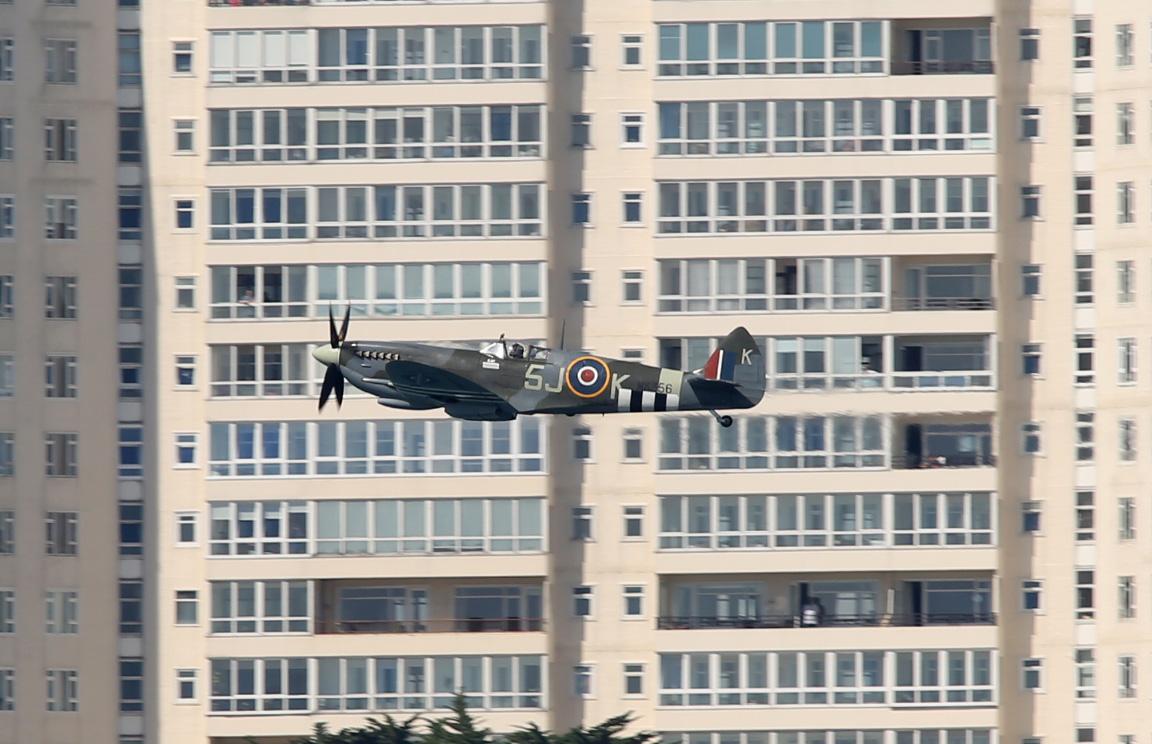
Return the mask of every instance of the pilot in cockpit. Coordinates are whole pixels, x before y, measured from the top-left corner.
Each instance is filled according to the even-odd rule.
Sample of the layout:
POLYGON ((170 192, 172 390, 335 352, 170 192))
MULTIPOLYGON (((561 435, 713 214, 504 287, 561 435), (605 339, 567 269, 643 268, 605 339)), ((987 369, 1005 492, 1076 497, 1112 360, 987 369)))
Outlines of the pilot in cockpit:
POLYGON ((523 359, 525 354, 524 346, 519 343, 515 342, 510 346, 509 353, 509 357, 515 359, 523 359))

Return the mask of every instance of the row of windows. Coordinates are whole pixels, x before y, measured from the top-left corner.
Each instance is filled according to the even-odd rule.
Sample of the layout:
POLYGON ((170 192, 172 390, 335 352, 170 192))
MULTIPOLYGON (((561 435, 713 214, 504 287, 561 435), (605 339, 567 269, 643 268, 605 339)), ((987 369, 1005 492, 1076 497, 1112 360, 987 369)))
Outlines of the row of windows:
POLYGON ((539 656, 442 656, 434 657, 358 657, 211 659, 211 711, 215 713, 255 713, 404 710, 422 711, 451 705, 454 693, 465 689, 469 707, 480 709, 539 709, 545 707, 543 689, 544 658, 539 656))
MULTIPOLYGON (((78 476, 78 433, 69 433, 50 432, 44 434, 44 474, 49 477, 62 477, 73 478, 78 476)), ((13 476, 15 471, 15 434, 11 432, 0 432, 0 476, 13 476)))
MULTIPOLYGON (((211 318, 223 319, 324 317, 331 305, 351 305, 353 315, 373 317, 479 316, 494 315, 541 315, 545 308, 545 264, 538 262, 453 263, 276 265, 212 266, 211 318)), ((188 307, 192 304, 178 302, 177 307, 188 307)))
POLYGON ((991 429, 988 423, 912 424, 905 427, 907 442, 901 459, 892 438, 897 422, 882 415, 803 415, 799 416, 740 416, 731 428, 721 428, 706 416, 669 416, 660 418, 660 450, 657 468, 662 471, 836 469, 903 467, 972 467, 993 465, 991 429))
POLYGON ((517 26, 460 26, 369 28, 332 28, 287 30, 215 31, 211 32, 210 82, 219 85, 272 84, 296 83, 497 81, 542 79, 544 75, 544 35, 541 25, 517 26))
POLYGON ((341 240, 434 238, 539 237, 542 233, 542 184, 501 184, 228 188, 211 189, 211 239, 228 241, 245 240, 341 240))
POLYGON ((863 705, 938 706, 942 705, 989 706, 995 702, 995 687, 992 650, 950 650, 888 651, 823 651, 703 653, 660 653, 661 687, 659 703, 664 706, 792 706, 863 705))
POLYGON ((435 420, 320 422, 220 422, 210 424, 210 477, 340 476, 398 474, 489 474, 542 473, 544 468, 544 427, 539 419, 521 418, 510 422, 435 420))
POLYGON ((210 163, 283 163, 359 160, 397 160, 519 158, 543 157, 543 107, 539 105, 506 105, 498 106, 465 106, 211 110, 210 163))
POLYGON ((820 154, 824 153, 992 151, 992 102, 985 98, 934 98, 926 99, 832 99, 659 102, 658 154, 666 156, 761 155, 820 154))
POLYGON ((855 730, 851 729, 813 729, 801 731, 790 730, 772 731, 712 731, 660 732, 660 740, 665 744, 991 744, 995 741, 994 730, 986 728, 923 728, 890 730, 876 729, 855 730))
MULTIPOLYGON (((287 502, 219 502, 211 505, 210 555, 217 556, 457 554, 466 553, 531 553, 544 551, 544 501, 539 498, 478 498, 466 499, 287 502)), ((178 542, 185 545, 195 544, 195 514, 178 514, 178 542)))
MULTIPOLYGON (((1079 462, 1093 462, 1096 458, 1097 441, 1096 432, 1096 414, 1092 411, 1075 411, 1074 438, 1072 457, 1079 462)), ((1115 434, 1115 447, 1106 450, 1122 463, 1133 463, 1137 461, 1140 449, 1138 419, 1132 416, 1121 416, 1116 419, 1115 434)), ((1040 421, 1031 421, 1020 425, 1020 445, 1022 454, 1032 456, 1043 456, 1049 453, 1044 446, 1044 423, 1040 421)))
MULTIPOLYGON (((42 593, 44 612, 44 631, 49 634, 77 634, 79 630, 79 593, 74 590, 46 589, 42 593)), ((0 589, 0 634, 10 634, 16 631, 16 592, 12 589, 0 589)))
POLYGON ((659 545, 660 550, 734 550, 779 548, 810 548, 993 545, 995 541, 994 518, 994 495, 986 492, 946 492, 942 493, 869 493, 660 496, 659 501, 660 514, 659 545))
MULTIPOLYGON (((74 712, 79 709, 78 692, 79 671, 67 669, 47 669, 45 673, 45 710, 52 712, 74 712)), ((15 668, 0 668, 0 711, 13 711, 15 707, 15 668)))
POLYGON ((658 234, 728 234, 778 232, 925 231, 952 230, 987 230, 992 228, 992 178, 980 176, 949 177, 851 178, 838 179, 659 182, 658 234))
MULTIPOLYGON (((73 196, 45 195, 42 200, 43 216, 42 238, 50 240, 73 240, 77 238, 78 218, 78 198, 73 196)), ((0 195, 0 240, 9 240, 15 238, 17 227, 15 216, 15 197, 11 195, 0 195)))
POLYGON ((657 311, 662 313, 771 312, 807 311, 812 312, 878 310, 991 309, 993 302, 991 267, 988 263, 904 265, 901 275, 888 257, 673 259, 658 261, 660 281, 657 311))

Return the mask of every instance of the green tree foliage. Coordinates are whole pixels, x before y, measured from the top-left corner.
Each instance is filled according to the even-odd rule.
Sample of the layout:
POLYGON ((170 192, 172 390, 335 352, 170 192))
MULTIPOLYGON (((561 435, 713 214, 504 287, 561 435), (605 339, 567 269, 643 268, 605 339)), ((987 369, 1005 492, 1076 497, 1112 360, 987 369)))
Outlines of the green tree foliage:
MULTIPOLYGON (((400 723, 388 715, 382 720, 368 717, 366 726, 346 728, 334 733, 325 723, 316 724, 310 737, 295 740, 292 744, 494 744, 497 739, 491 730, 481 726, 468 710, 465 695, 457 694, 450 708, 450 715, 438 718, 421 719, 418 715, 400 723)), ((621 733, 636 720, 628 713, 611 718, 595 726, 573 728, 564 733, 553 733, 540 728, 537 724, 531 723, 502 738, 509 744, 656 744, 657 734, 644 731, 628 735, 621 733)))

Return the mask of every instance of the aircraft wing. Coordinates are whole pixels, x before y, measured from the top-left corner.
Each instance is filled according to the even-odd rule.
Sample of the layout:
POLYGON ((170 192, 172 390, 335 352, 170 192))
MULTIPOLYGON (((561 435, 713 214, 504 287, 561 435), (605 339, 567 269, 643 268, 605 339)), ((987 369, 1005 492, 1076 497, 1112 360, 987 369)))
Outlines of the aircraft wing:
POLYGON ((459 403, 497 403, 506 406, 506 401, 496 394, 474 382, 454 373, 426 364, 403 360, 387 363, 386 372, 395 389, 402 394, 431 398, 446 404, 459 403))

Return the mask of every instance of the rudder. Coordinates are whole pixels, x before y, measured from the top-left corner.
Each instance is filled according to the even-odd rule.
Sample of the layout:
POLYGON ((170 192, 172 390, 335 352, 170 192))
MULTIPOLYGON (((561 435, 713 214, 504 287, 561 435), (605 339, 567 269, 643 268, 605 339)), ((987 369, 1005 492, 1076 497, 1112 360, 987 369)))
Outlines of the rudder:
POLYGON ((745 327, 737 327, 719 342, 718 347, 709 358, 700 374, 706 379, 727 382, 737 385, 751 400, 758 402, 764 393, 766 368, 763 354, 755 340, 745 327))

